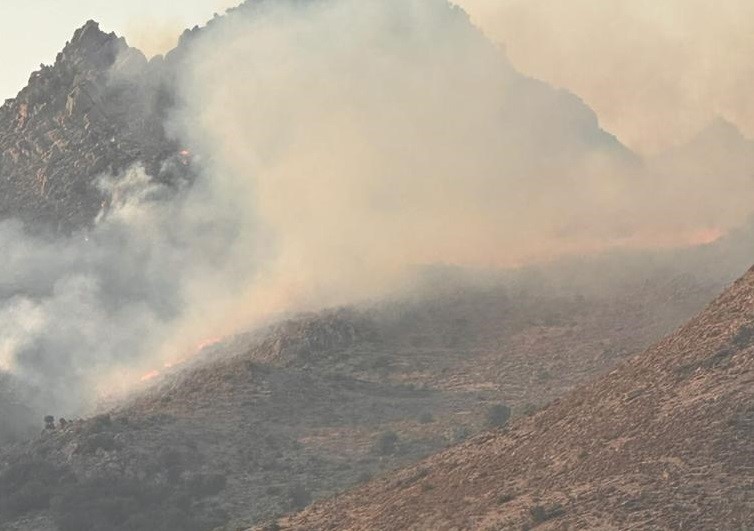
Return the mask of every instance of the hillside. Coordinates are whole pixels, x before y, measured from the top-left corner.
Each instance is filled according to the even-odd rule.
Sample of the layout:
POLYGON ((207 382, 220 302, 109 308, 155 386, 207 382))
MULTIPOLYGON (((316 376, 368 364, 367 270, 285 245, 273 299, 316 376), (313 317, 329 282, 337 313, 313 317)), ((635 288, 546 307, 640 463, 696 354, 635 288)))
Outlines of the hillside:
POLYGON ((754 519, 754 283, 754 268, 683 328, 609 374, 558 401, 532 417, 521 419, 505 430, 483 434, 459 446, 347 494, 312 506, 302 513, 279 522, 281 529, 515 529, 526 528, 559 529, 582 528, 619 529, 746 529, 754 519))
MULTIPOLYGON (((196 521, 196 530, 228 522, 228 529, 265 520, 425 457, 484 429, 492 406, 505 403, 517 417, 526 414, 612 367, 677 325, 706 300, 715 287, 683 279, 627 285, 610 293, 557 293, 541 278, 496 286, 472 287, 445 282, 445 290, 361 309, 346 309, 303 316, 208 347, 194 365, 174 370, 141 391, 128 403, 106 412, 108 416, 70 422, 30 440, 0 449, 0 492, 6 492, 6 503, 0 509, 0 529, 53 529, 99 529, 98 525, 120 530, 105 508, 127 506, 132 518, 152 518, 155 508, 132 492, 149 492, 165 506, 186 504, 181 514, 196 521), (41 473, 47 486, 39 497, 28 497, 41 473), (66 518, 77 515, 70 527, 65 527, 66 518)), ((186 521, 167 515, 165 529, 185 529, 186 521)), ((65 411, 48 411, 53 415, 68 417, 65 411)))

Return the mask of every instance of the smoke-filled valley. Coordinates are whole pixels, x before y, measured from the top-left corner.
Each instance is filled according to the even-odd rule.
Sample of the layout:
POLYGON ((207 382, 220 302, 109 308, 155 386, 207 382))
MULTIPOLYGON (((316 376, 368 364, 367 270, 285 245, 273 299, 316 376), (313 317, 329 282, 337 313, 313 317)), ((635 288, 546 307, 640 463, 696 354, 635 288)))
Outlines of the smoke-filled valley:
POLYGON ((638 156, 601 127, 597 116, 577 95, 521 74, 460 8, 444 1, 251 0, 182 35, 175 50, 151 59, 91 21, 77 31, 52 65, 32 74, 27 87, 0 109, 0 244, 5 260, 0 279, 0 529, 235 529, 258 524, 419 459, 481 431, 528 415, 639 353, 690 318, 753 262, 752 239, 754 143, 725 120, 716 120, 685 144, 649 158, 638 156))

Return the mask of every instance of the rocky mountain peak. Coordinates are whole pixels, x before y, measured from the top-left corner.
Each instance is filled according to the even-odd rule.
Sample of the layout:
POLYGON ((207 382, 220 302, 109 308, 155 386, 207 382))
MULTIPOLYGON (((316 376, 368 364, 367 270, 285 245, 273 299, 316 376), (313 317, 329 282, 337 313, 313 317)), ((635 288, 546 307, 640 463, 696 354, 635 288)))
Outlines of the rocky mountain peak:
POLYGON ((55 230, 69 231, 91 223, 99 211, 104 198, 94 184, 96 177, 104 172, 118 173, 138 160, 146 165, 149 172, 156 175, 163 161, 177 150, 166 140, 162 124, 168 102, 160 96, 159 75, 148 76, 147 60, 141 52, 128 46, 122 37, 101 31, 97 22, 90 20, 75 32, 51 66, 45 66, 31 75, 28 85, 0 108, 0 218, 15 217, 30 225, 51 227, 55 230))

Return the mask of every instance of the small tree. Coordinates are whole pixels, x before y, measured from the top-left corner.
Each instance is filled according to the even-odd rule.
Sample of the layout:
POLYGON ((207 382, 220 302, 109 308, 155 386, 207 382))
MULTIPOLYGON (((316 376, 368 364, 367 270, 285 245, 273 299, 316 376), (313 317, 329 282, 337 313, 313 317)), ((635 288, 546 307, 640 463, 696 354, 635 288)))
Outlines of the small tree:
POLYGON ((504 426, 509 420, 511 413, 511 408, 503 404, 495 404, 488 409, 486 417, 486 422, 489 427, 498 428, 504 426))
POLYGON ((45 427, 45 429, 50 430, 56 429, 55 428, 55 420, 54 416, 50 415, 48 415, 44 417, 45 427))

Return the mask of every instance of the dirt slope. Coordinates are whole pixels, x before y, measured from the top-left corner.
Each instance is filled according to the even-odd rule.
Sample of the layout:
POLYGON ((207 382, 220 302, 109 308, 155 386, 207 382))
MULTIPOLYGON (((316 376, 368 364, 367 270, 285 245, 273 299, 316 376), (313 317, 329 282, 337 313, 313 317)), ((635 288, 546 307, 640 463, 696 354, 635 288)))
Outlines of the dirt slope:
POLYGON ((304 512, 279 522, 283 529, 627 529, 748 529, 754 521, 754 270, 750 271, 686 326, 613 372, 573 393, 530 418, 521 419, 503 431, 487 433, 411 467, 342 496, 316 504, 304 512))
MULTIPOLYGON (((562 395, 654 341, 709 298, 709 285, 655 280, 643 288, 632 284, 609 294, 552 293, 550 289, 523 284, 463 289, 361 309, 318 313, 289 320, 258 333, 229 340, 206 351, 204 360, 165 378, 126 404, 109 411, 109 417, 76 421, 43 433, 29 442, 0 448, 0 493, 7 496, 0 508, 0 529, 129 529, 152 529, 127 519, 117 526, 120 507, 131 517, 153 518, 149 499, 162 500, 159 507, 178 507, 176 515, 189 515, 201 530, 227 523, 230 529, 266 520, 414 462, 484 429, 489 409, 501 402, 513 408, 514 418, 562 395), (148 500, 134 499, 134 492, 150 492, 148 500), (42 493, 41 497, 26 498, 24 493, 42 493), (34 487, 42 479, 49 489, 34 487)), ((185 521, 173 518, 160 529, 185 529, 185 521)), ((55 416, 67 416, 65 411, 49 411, 55 416)))

